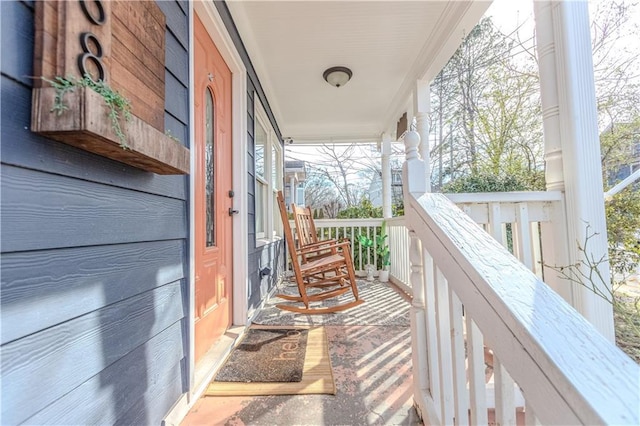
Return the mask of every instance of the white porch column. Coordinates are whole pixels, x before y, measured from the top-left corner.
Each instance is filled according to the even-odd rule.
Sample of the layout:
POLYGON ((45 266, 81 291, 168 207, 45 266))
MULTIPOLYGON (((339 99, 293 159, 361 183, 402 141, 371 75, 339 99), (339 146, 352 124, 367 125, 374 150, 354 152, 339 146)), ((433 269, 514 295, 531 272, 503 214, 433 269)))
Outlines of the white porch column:
POLYGON ((429 116, 431 111, 430 104, 430 89, 429 82, 424 80, 417 80, 416 87, 413 96, 415 117, 416 117, 417 132, 420 136, 420 142, 419 151, 421 158, 424 162, 425 174, 427 185, 427 192, 431 192, 430 169, 430 150, 429 146, 430 140, 429 134, 430 130, 429 116))
MULTIPOLYGON (((545 158, 545 173, 546 187, 548 191, 565 191, 563 170, 559 107, 559 95, 556 74, 556 50, 552 20, 551 1, 535 1, 534 6, 536 27, 536 35, 541 92, 542 113, 544 129, 545 158)), ((545 255, 545 263, 552 265, 569 265, 567 236, 565 232, 557 232, 558 222, 565 226, 564 203, 562 211, 555 211, 551 223, 545 222, 541 223, 542 248, 545 255)), ((574 288, 577 292, 577 284, 569 283, 550 268, 544 268, 545 282, 559 294, 569 303, 575 306, 574 288)))
POLYGON ((392 218, 392 212, 391 175, 390 157, 391 151, 391 140, 388 134, 384 133, 382 138, 381 151, 382 192, 383 218, 392 218))
MULTIPOLYGON (((566 221, 568 258, 566 265, 577 264, 588 259, 607 259, 607 237, 600 158, 600 151, 587 1, 558 2, 545 0, 534 2, 540 66, 541 93, 543 105, 545 148, 545 156, 549 189, 564 190, 567 216, 566 221), (582 247, 589 236, 587 248, 580 251, 578 244, 582 247)), ((614 340, 612 305, 584 286, 574 285, 570 301, 607 339, 614 340)), ((610 286, 609 263, 604 261, 598 264, 598 272, 606 283, 594 282, 605 294, 609 293, 605 286, 610 286)))
POLYGON ((297 194, 295 182, 296 181, 295 174, 290 176, 290 181, 289 185, 290 189, 290 202, 289 204, 293 203, 297 205, 296 194, 297 194))
POLYGON ((416 131, 408 131, 404 138, 406 157, 403 167, 403 189, 406 226, 409 232, 410 242, 409 254, 411 271, 410 276, 410 283, 413 293, 410 318, 411 324, 412 359, 414 404, 421 418, 426 419, 438 418, 430 412, 431 382, 427 335, 426 286, 425 273, 433 273, 433 264, 423 265, 424 252, 421 243, 415 233, 414 222, 415 213, 410 204, 410 194, 419 196, 427 192, 425 182, 422 178, 424 174, 424 162, 419 160, 418 153, 420 138, 416 131))

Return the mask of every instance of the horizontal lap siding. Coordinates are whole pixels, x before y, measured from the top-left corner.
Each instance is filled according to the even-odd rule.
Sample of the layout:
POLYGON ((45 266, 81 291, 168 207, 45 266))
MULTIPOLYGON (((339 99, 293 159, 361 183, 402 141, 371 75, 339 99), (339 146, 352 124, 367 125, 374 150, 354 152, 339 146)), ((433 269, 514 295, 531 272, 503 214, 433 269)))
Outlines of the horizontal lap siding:
MULTIPOLYGON (((2 145, 0 152, 2 274, 0 278, 0 302, 2 378, 0 407, 3 424, 21 423, 34 424, 157 424, 186 389, 188 296, 187 291, 188 181, 186 176, 158 176, 30 133, 31 85, 34 31, 32 2, 1 2, 0 7, 2 39, 1 59, 2 145)), ((166 46, 166 85, 165 126, 188 147, 188 9, 185 2, 158 2, 167 17, 166 46)))

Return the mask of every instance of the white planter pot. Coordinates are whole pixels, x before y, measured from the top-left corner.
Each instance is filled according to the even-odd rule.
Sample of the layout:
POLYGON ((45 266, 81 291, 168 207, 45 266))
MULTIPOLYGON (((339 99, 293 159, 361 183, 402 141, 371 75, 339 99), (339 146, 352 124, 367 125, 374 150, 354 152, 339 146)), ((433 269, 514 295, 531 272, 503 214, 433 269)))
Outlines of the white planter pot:
POLYGON ((378 277, 380 282, 388 282, 389 280, 389 271, 387 270, 380 270, 379 273, 379 277, 378 277))

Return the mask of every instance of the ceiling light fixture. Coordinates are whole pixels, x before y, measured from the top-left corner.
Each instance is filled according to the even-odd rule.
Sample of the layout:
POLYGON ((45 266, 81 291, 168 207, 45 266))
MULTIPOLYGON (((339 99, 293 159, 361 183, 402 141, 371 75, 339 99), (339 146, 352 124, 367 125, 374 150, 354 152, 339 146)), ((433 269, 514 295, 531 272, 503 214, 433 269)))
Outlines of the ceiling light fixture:
POLYGON ((340 87, 344 85, 349 82, 352 76, 352 72, 349 68, 341 66, 332 67, 325 70, 323 74, 323 78, 330 84, 336 87, 340 87))

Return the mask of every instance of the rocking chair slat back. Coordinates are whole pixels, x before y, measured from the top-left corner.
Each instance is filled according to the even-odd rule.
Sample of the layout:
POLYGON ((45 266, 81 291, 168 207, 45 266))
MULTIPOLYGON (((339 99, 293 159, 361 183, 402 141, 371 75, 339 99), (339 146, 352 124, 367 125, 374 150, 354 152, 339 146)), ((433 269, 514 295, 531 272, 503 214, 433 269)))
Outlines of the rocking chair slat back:
MULTIPOLYGON (((293 213, 296 229, 296 234, 298 238, 298 249, 301 249, 313 246, 317 247, 339 243, 337 239, 319 240, 316 227, 313 218, 311 210, 309 207, 299 207, 292 203, 291 208, 293 213)), ((334 250, 319 250, 311 254, 302 254, 302 264, 312 260, 330 255, 336 252, 334 250)))
POLYGON ((292 210, 294 217, 298 241, 300 245, 299 248, 302 248, 308 245, 313 244, 318 242, 317 230, 316 229, 310 207, 299 207, 292 203, 292 210))

